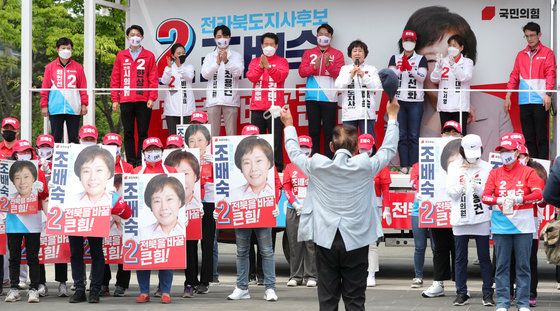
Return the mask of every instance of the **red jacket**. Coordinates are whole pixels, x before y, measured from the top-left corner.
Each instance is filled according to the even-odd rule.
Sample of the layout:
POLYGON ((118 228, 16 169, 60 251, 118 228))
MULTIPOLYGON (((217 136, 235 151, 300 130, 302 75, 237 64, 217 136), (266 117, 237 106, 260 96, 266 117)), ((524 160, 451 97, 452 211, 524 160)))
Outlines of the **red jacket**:
MULTIPOLYGON (((306 88, 313 88, 330 89, 334 88, 335 80, 338 76, 341 68, 344 64, 344 56, 342 52, 329 46, 326 50, 322 53, 318 46, 304 52, 299 69, 299 75, 303 78, 307 78, 306 88), (328 53, 330 56, 330 62, 328 66, 325 66, 325 58, 323 57, 324 53, 328 53), (317 69, 314 68, 314 65, 317 61, 321 63, 317 69)), ((306 92, 306 100, 322 101, 337 102, 337 91, 323 90, 319 91, 311 90, 306 92)))
MULTIPOLYGON (((142 47, 142 50, 134 62, 128 48, 117 54, 114 65, 111 77, 111 88, 158 88, 158 74, 154 54, 142 47)), ((152 91, 111 91, 111 101, 120 103, 133 102, 146 102, 149 100, 156 101, 158 94, 157 90, 152 91)))
POLYGON ((419 187, 419 165, 417 161, 412 167, 410 172, 410 176, 411 188, 416 191, 418 191, 419 187))
POLYGON ((134 167, 130 164, 122 160, 122 159, 120 156, 116 158, 115 165, 115 174, 130 173, 132 173, 134 169, 134 167))
POLYGON ((145 166, 139 166, 133 169, 132 174, 138 174, 145 167, 143 174, 152 174, 165 173, 164 169, 163 171, 163 165, 166 168, 168 173, 177 173, 177 170, 173 167, 165 165, 162 164, 162 160, 154 164, 150 163, 146 163, 145 166))
POLYGON ((13 148, 15 146, 15 142, 16 144, 18 140, 17 138, 14 142, 14 146, 13 144, 11 148, 6 147, 5 142, 6 141, 1 141, 0 144, 0 154, 6 158, 11 157, 14 151, 13 148))
POLYGON ((257 89, 280 88, 284 88, 284 82, 289 73, 289 66, 288 62, 285 58, 275 55, 267 58, 271 67, 268 69, 260 68, 260 57, 256 57, 250 62, 248 70, 246 74, 247 78, 253 83, 253 89, 250 110, 267 110, 271 107, 273 100, 276 106, 285 106, 284 91, 275 91, 276 94, 266 91, 257 90, 257 89))
POLYGON ((376 194, 377 197, 383 197, 383 206, 385 207, 390 206, 390 196, 389 191, 391 182, 392 182, 388 166, 385 166, 374 178, 374 182, 376 194))
POLYGON ((306 192, 308 185, 308 178, 294 163, 289 163, 283 172, 283 189, 288 201, 293 205, 296 201, 296 197, 300 196, 304 198, 305 194, 299 193, 302 191, 306 192))
MULTIPOLYGON (((52 91, 40 91, 41 97, 40 108, 49 108, 49 114, 80 114, 82 105, 88 106, 88 98, 87 91, 81 91, 75 96, 67 96, 75 94, 67 94, 64 96, 55 90, 66 89, 87 88, 87 82, 82 65, 71 59, 64 68, 61 63, 58 57, 45 67, 44 75, 42 85, 43 89, 52 89, 52 91)), ((77 93, 78 91, 73 91, 77 93)))

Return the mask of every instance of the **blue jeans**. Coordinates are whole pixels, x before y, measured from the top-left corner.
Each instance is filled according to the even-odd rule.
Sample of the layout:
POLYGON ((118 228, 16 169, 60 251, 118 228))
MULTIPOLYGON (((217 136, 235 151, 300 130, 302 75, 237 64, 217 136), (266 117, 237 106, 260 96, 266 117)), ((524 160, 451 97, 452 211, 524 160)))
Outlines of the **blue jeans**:
MULTIPOLYGON (((169 294, 171 290, 172 281, 173 277, 173 270, 158 270, 159 284, 161 292, 169 294)), ((151 270, 137 270, 136 272, 141 294, 150 294, 150 280, 151 270)))
POLYGON ((213 277, 217 279, 219 276, 217 269, 218 265, 218 253, 219 255, 217 238, 218 236, 218 229, 216 229, 215 234, 214 240, 213 255, 213 277))
POLYGON ((398 113, 399 131, 399 136, 398 149, 401 167, 409 167, 418 162, 419 142, 420 129, 423 113, 423 102, 407 102, 399 100, 400 109, 398 113))
POLYGON ((245 228, 241 229, 235 229, 237 250, 237 258, 236 262, 237 270, 237 287, 244 290, 248 289, 249 259, 249 249, 251 240, 251 236, 253 229, 257 237, 258 245, 262 259, 264 278, 264 284, 267 289, 275 289, 275 265, 274 254, 272 246, 272 232, 271 228, 245 228))
POLYGON ((529 308, 529 300, 531 276, 530 269, 530 259, 532 243, 532 233, 524 234, 493 234, 496 257, 496 273, 495 277, 496 287, 497 308, 510 308, 510 267, 512 252, 513 248, 516 262, 516 302, 518 308, 524 307, 529 308))
MULTIPOLYGON (((467 294, 467 275, 468 253, 468 249, 469 235, 454 236, 456 257, 455 258, 455 274, 456 294, 467 294)), ((480 270, 483 283, 482 288, 483 295, 489 294, 493 294, 492 283, 492 277, 493 271, 489 253, 489 236, 482 236, 474 236, 477 248, 477 253, 480 264, 480 270)))
MULTIPOLYGON (((427 240, 429 229, 427 228, 419 228, 419 216, 411 216, 411 223, 414 240, 414 262, 415 278, 423 278, 423 270, 425 258, 425 252, 427 245, 427 240)), ((430 238, 431 247, 433 251, 433 243, 430 238)))
MULTIPOLYGON (((355 127, 359 129, 361 135, 365 133, 365 123, 363 119, 360 120, 344 121, 343 120, 343 125, 350 125, 355 127)), ((375 137, 374 129, 374 125, 376 120, 369 120, 368 118, 367 123, 367 133, 375 137)))

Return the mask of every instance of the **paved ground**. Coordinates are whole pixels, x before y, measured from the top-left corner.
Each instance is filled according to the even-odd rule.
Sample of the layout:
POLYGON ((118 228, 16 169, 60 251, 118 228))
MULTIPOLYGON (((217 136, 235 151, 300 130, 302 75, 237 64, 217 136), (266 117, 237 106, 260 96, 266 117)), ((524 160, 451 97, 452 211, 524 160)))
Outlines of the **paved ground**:
MULTIPOLYGON (((277 293, 280 301, 273 303, 263 301, 264 286, 250 286, 251 299, 242 301, 229 301, 225 299, 235 287, 235 245, 220 244, 220 254, 219 268, 221 284, 211 285, 209 294, 196 296, 190 299, 180 298, 183 288, 184 275, 181 270, 175 273, 172 291, 173 304, 163 306, 156 300, 146 304, 137 304, 133 302, 139 293, 136 278, 134 272, 131 281, 131 288, 127 292, 127 296, 122 298, 104 297, 100 304, 69 304, 66 298, 56 298, 56 283, 49 282, 50 296, 42 298, 40 304, 29 304, 25 302, 8 303, 0 302, 0 310, 36 310, 47 311, 76 309, 83 310, 151 310, 155 308, 164 308, 168 310, 183 310, 187 309, 206 310, 260 310, 303 311, 318 310, 316 289, 303 287, 289 288, 285 285, 288 279, 289 268, 279 248, 276 256, 277 266, 277 293)), ((462 307, 451 306, 455 295, 454 284, 450 281, 446 282, 446 297, 427 299, 421 297, 420 292, 431 284, 432 266, 431 252, 427 251, 425 273, 425 285, 423 289, 410 289, 410 284, 413 273, 413 262, 412 258, 413 248, 409 247, 395 248, 386 248, 381 245, 379 250, 381 271, 377 275, 377 287, 367 289, 367 310, 486 310, 495 310, 481 305, 481 282, 478 273, 478 266, 469 265, 469 290, 473 297, 469 305, 462 307)), ((532 311, 560 310, 560 290, 556 290, 555 271, 553 266, 546 264, 544 252, 539 251, 539 272, 540 276, 538 306, 532 311)), ((53 280, 54 269, 51 264, 47 269, 47 280, 53 280)), ((157 275, 152 273, 152 289, 157 283, 157 275)), ((277 245, 280 245, 281 233, 277 245)), ((473 255, 476 249, 471 249, 473 255)), ((343 304, 339 309, 343 310, 343 304)))

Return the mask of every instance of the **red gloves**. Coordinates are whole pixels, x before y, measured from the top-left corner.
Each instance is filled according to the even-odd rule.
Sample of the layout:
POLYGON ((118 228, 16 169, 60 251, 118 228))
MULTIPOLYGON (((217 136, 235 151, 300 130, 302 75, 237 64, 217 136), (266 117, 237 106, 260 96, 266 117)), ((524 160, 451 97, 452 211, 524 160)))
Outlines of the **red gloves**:
POLYGON ((132 211, 129 205, 125 203, 125 201, 121 198, 119 198, 113 207, 110 214, 118 216, 125 220, 131 217, 132 213, 132 211))
POLYGON ((411 71, 412 69, 412 67, 408 61, 408 59, 406 54, 404 54, 402 58, 402 61, 400 70, 403 71, 411 71))

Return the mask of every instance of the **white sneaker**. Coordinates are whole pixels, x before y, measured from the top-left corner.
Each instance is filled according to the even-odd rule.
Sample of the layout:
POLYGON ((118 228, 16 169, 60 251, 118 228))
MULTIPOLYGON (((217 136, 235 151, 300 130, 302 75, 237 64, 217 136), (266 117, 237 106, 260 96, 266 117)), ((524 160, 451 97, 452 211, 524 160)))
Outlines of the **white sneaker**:
POLYGON ((317 286, 317 282, 315 280, 309 279, 307 282, 306 286, 309 287, 315 287, 317 286))
POLYGON ((444 296, 445 295, 443 281, 433 281, 433 284, 426 290, 422 292, 422 296, 426 298, 431 298, 435 297, 444 296))
POLYGON ((248 289, 244 290, 240 289, 236 287, 233 292, 233 293, 228 296, 227 299, 230 300, 231 300, 250 299, 250 295, 248 289))
POLYGON ((423 282, 422 278, 413 278, 413 281, 411 285, 411 288, 418 288, 422 287, 423 283, 423 282))
POLYGON ((13 302, 21 300, 21 297, 18 289, 10 289, 8 293, 6 299, 5 297, 5 302, 13 302))
POLYGON ((375 287, 376 285, 376 283, 375 276, 368 276, 367 279, 367 287, 375 287))
POLYGON ((26 289, 27 285, 25 282, 19 282, 18 287, 18 289, 26 289))
POLYGON ((497 308, 496 311, 509 311, 505 308, 497 308))
POLYGON ((556 289, 559 290, 560 290, 560 283, 557 283, 556 289))
POLYGON ((297 281, 295 279, 291 279, 287 282, 287 286, 289 287, 293 287, 297 286, 297 281))
POLYGON ((521 309, 520 307, 518 311, 530 311, 530 309, 526 307, 522 307, 521 309))
POLYGON ((48 295, 48 289, 45 284, 39 284, 38 288, 38 292, 40 297, 44 297, 48 295))
POLYGON ((278 296, 276 294, 274 289, 267 289, 265 292, 264 299, 267 301, 274 302, 278 300, 278 296))
POLYGON ((28 292, 28 303, 38 303, 39 301, 39 294, 38 290, 32 289, 31 288, 28 292))
POLYGON ((58 289, 58 293, 57 296, 60 297, 68 297, 68 291, 67 287, 65 283, 59 283, 58 289))

